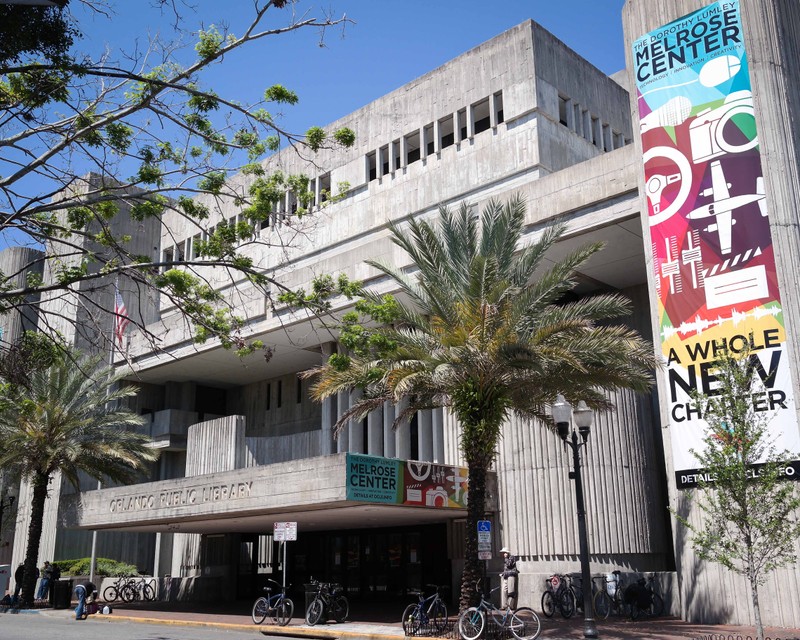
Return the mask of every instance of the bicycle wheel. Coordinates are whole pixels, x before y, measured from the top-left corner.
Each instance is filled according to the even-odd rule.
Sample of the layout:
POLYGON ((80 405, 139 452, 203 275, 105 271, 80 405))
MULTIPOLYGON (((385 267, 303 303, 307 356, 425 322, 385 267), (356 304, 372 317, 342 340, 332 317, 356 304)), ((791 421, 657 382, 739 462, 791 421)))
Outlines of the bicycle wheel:
POLYGON ((143 585, 142 592, 143 599, 146 601, 154 601, 156 596, 155 595, 155 590, 151 585, 147 583, 143 585))
POLYGON ((431 619, 433 626, 437 632, 441 632, 446 628, 448 620, 448 613, 445 604, 440 599, 434 603, 431 613, 431 619))
POLYGON ((402 625, 405 636, 410 636, 416 634, 419 630, 421 626, 421 614, 419 604, 409 604, 403 612, 402 625))
POLYGON ((521 607, 511 613, 510 618, 507 624, 511 632, 517 640, 533 640, 538 637, 541 631, 541 622, 534 610, 528 607, 521 607))
POLYGON ((285 597, 280 600, 271 611, 271 619, 273 623, 280 626, 284 626, 288 625, 293 615, 294 607, 292 600, 285 597))
POLYGON ((120 596, 123 601, 127 603, 133 602, 137 598, 137 593, 136 589, 133 585, 127 584, 120 589, 120 596))
POLYGON ((315 598, 309 606, 306 615, 306 622, 311 626, 316 625, 322 617, 323 613, 324 605, 321 599, 315 598))
POLYGON ((332 605, 332 612, 334 620, 339 623, 343 623, 347 619, 349 612, 349 603, 346 597, 342 595, 339 595, 334 598, 332 605))
POLYGON ((254 603, 251 614, 252 619, 255 624, 262 624, 268 615, 269 609, 269 605, 267 599, 264 597, 259 597, 254 603))
POLYGON ((653 593, 651 595, 651 604, 649 608, 649 615, 652 617, 658 617, 662 615, 664 610, 664 604, 663 600, 659 594, 653 593))
POLYGON ((625 617, 634 617, 634 609, 638 609, 637 605, 628 603, 625 597, 625 590, 620 586, 618 586, 613 602, 613 605, 619 615, 625 617))
POLYGON ((606 620, 611 612, 612 602, 611 598, 605 589, 596 593, 593 600, 593 605, 595 616, 599 619, 606 620))
POLYGON ((555 612, 555 602, 552 591, 547 590, 543 593, 541 603, 541 608, 543 613, 547 618, 551 618, 555 612))
POLYGON ((463 612, 459 617, 458 622, 459 633, 464 640, 477 640, 483 633, 485 625, 485 615, 483 611, 476 607, 470 607, 463 612))
POLYGON ((110 586, 103 590, 103 600, 106 602, 114 602, 118 599, 119 595, 117 590, 115 586, 110 586))
POLYGON ((571 618, 575 611, 576 607, 576 603, 574 595, 570 590, 566 589, 561 592, 558 600, 559 608, 561 615, 566 619, 571 618))

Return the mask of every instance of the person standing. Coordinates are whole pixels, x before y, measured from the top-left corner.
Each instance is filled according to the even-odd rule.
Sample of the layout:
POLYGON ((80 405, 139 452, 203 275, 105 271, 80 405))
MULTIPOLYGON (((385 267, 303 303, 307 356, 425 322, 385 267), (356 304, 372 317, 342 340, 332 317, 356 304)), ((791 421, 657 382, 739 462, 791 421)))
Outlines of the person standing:
POLYGON ((503 571, 500 575, 503 581, 502 588, 502 594, 503 606, 513 609, 517 609, 517 602, 518 594, 517 590, 518 584, 518 571, 516 565, 516 558, 507 547, 503 547, 500 552, 503 556, 503 571))
POLYGON ((78 600, 78 604, 75 611, 76 620, 83 620, 87 598, 93 594, 96 590, 95 584, 89 581, 76 585, 74 593, 78 600))
POLYGON ((49 561, 45 561, 40 573, 41 578, 36 597, 37 600, 45 599, 49 596, 50 583, 52 579, 53 572, 53 568, 49 561))

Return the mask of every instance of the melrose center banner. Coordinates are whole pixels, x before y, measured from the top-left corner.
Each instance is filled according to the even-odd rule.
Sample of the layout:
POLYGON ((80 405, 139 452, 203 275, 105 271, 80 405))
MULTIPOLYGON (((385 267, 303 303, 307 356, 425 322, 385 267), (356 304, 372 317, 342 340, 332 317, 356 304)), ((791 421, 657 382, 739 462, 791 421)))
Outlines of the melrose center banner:
POLYGON ((465 468, 430 463, 348 453, 346 457, 347 483, 347 500, 388 504, 397 504, 438 508, 467 508, 467 486, 468 474, 465 468))
MULTIPOLYGON (((770 436, 777 448, 800 453, 800 433, 797 425, 778 284, 739 2, 719 1, 644 35, 633 44, 648 212, 662 349, 667 362, 670 426, 674 464, 678 488, 694 485, 700 472, 691 450, 701 450, 705 425, 689 397, 690 391, 713 392, 715 382, 711 371, 715 360, 725 354, 748 351, 765 390, 753 395, 753 407, 770 418, 770 436)), ((788 475, 800 471, 799 465, 787 469, 788 475)))

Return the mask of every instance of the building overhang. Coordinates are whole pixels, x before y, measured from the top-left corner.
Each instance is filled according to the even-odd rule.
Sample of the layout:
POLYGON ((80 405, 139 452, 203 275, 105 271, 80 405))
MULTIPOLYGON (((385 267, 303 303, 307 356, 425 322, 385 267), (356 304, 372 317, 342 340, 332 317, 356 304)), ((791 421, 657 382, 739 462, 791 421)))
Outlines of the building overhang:
MULTIPOLYGON (((77 529, 193 533, 270 533, 275 522, 297 522, 299 531, 310 531, 403 526, 440 523, 466 518, 466 508, 462 506, 425 506, 424 495, 418 505, 407 503, 388 503, 385 497, 377 501, 355 499, 348 465, 353 463, 353 453, 333 455, 149 483, 89 491, 62 498, 61 526, 77 529)), ((497 507, 496 475, 492 472, 487 480, 487 511, 495 511, 497 507)), ((459 473, 438 472, 446 490, 450 492, 459 473)), ((367 460, 378 460, 390 465, 408 465, 406 461, 358 456, 367 460)), ((431 471, 460 468, 429 465, 431 471)), ((424 473, 426 463, 410 463, 421 467, 424 473)))

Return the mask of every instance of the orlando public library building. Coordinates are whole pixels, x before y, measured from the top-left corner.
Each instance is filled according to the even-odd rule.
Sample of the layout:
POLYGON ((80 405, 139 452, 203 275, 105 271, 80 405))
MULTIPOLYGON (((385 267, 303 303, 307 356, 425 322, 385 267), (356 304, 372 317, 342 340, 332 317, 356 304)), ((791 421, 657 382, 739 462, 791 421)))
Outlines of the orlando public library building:
MULTIPOLYGON (((523 194, 529 205, 526 233, 531 240, 551 223, 567 222, 569 232, 554 250, 553 260, 588 242, 603 241, 607 246, 581 273, 578 295, 618 289, 634 301, 636 311, 628 321, 662 350, 666 365, 651 396, 615 393, 616 413, 596 415, 585 457, 591 572, 655 573, 671 612, 696 621, 751 622, 749 599, 741 579, 698 558, 667 506, 698 520, 684 490, 698 472, 689 452, 703 431, 687 406, 689 389, 701 387, 713 350, 704 345, 753 339, 771 387, 764 402, 780 415, 775 431, 782 444, 800 452, 796 411, 800 302, 794 275, 800 271, 798 151, 800 92, 796 69, 800 6, 784 0, 743 0, 727 2, 627 0, 623 13, 628 68, 609 78, 534 22, 525 22, 330 125, 351 127, 358 135, 354 149, 323 152, 316 169, 286 150, 265 161, 269 168, 310 174, 317 198, 304 231, 282 247, 258 247, 254 262, 272 270, 290 289, 306 285, 317 273, 345 274, 383 292, 388 286, 363 260, 376 257, 402 266, 408 258, 390 243, 386 221, 434 213, 439 204, 481 203, 523 194), (347 198, 324 206, 323 193, 343 181, 350 184, 347 198)), ((49 501, 40 559, 88 556, 95 530, 98 556, 125 559, 159 578, 163 598, 253 597, 263 581, 281 570, 272 524, 297 521, 298 539, 288 545, 287 582, 299 585, 313 578, 342 582, 352 601, 395 601, 428 583, 458 585, 463 562, 466 474, 459 452, 459 426, 446 410, 421 411, 395 431, 388 428, 399 408, 388 404, 333 438, 332 425, 353 400, 348 393, 316 405, 298 374, 335 352, 335 338, 301 314, 271 305, 244 281, 222 289, 248 321, 250 334, 275 347, 272 359, 241 360, 215 344, 196 345, 166 301, 141 299, 120 283, 129 312, 161 338, 164 352, 156 352, 134 331, 125 345, 140 392, 134 401, 161 456, 148 483, 99 489, 91 482, 77 495, 66 483, 56 483, 49 501)), ((574 488, 568 479, 569 457, 558 439, 540 425, 509 419, 487 493, 494 549, 507 545, 520 558, 520 604, 538 606, 546 575, 579 570, 574 488)), ((800 626, 800 566, 793 564, 770 577, 761 599, 766 624, 800 626)), ((166 259, 192 255, 198 232, 176 217, 132 235, 146 249, 166 259)), ((278 245, 297 201, 291 191, 258 233, 278 245)), ((27 487, 21 486, 12 564, 23 559, 27 527, 27 487)), ((215 214, 229 221, 240 212, 232 206, 215 214)), ((489 575, 499 572, 499 557, 489 562, 489 575)), ((80 346, 85 337, 66 327, 80 346)))

